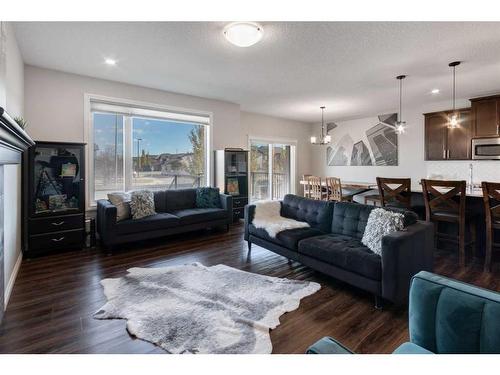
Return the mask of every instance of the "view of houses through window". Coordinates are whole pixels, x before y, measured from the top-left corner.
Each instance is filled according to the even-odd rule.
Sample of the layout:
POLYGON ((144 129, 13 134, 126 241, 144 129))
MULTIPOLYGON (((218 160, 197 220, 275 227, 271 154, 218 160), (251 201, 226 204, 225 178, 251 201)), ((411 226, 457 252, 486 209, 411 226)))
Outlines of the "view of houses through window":
POLYGON ((93 134, 94 146, 93 150, 94 192, 93 200, 105 198, 109 192, 145 189, 169 189, 195 187, 206 185, 206 164, 207 154, 206 139, 207 125, 162 119, 131 116, 115 113, 107 113, 93 112, 93 134))

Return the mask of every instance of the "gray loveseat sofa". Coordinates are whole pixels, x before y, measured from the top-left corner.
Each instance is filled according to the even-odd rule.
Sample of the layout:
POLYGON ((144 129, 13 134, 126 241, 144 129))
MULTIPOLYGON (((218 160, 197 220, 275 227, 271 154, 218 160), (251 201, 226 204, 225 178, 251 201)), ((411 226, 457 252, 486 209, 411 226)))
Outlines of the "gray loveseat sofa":
POLYGON ((308 266, 318 271, 374 294, 377 308, 384 299, 400 304, 406 304, 411 277, 420 271, 433 271, 433 224, 417 220, 416 213, 404 211, 406 229, 383 237, 381 256, 374 253, 361 243, 369 215, 374 206, 345 202, 336 203, 313 200, 293 195, 286 195, 281 203, 281 216, 310 223, 310 227, 284 231, 277 234, 276 238, 271 238, 264 229, 257 229, 252 223, 255 211, 255 205, 246 205, 245 210, 245 239, 250 250, 253 243, 308 266))
POLYGON ((180 189, 176 190, 154 191, 155 210, 157 214, 136 220, 128 219, 116 222, 117 208, 107 200, 97 200, 97 231, 104 246, 111 251, 116 245, 136 241, 149 239, 196 230, 221 226, 228 227, 232 220, 232 196, 220 194, 221 208, 196 208, 196 189, 180 189))

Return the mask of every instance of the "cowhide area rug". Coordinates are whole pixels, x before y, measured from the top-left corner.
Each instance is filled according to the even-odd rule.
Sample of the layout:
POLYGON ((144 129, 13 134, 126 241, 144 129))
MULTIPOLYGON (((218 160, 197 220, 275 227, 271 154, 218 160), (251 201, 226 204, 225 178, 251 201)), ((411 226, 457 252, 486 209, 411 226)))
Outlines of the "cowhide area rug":
POLYGON ((272 349, 269 331, 280 324, 279 318, 282 314, 297 309, 301 299, 318 291, 320 287, 319 283, 292 280, 260 275, 242 271, 221 264, 209 267, 196 263, 195 264, 157 268, 131 268, 125 277, 101 280, 108 302, 93 316, 98 319, 127 319, 127 331, 138 338, 152 342, 170 353, 271 353, 272 349))

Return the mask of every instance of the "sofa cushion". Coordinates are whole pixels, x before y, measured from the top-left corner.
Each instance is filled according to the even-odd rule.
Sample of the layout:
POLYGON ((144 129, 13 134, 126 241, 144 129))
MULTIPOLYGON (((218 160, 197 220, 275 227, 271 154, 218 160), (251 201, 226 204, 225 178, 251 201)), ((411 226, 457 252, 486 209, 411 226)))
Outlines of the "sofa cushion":
POLYGON ((300 221, 306 221, 312 228, 316 228, 326 233, 330 231, 330 227, 332 219, 332 213, 334 209, 334 202, 329 202, 310 199, 291 194, 286 194, 282 202, 281 215, 285 217, 300 221))
MULTIPOLYGON (((344 235, 361 239, 363 236, 370 212, 377 207, 368 205, 346 202, 335 203, 335 208, 333 212, 333 217, 331 231, 334 234, 344 235)), ((387 207, 384 209, 403 214, 404 218, 404 226, 406 227, 417 222, 418 218, 417 214, 407 210, 397 208, 387 207)))
POLYGON ((166 202, 166 191, 162 190, 163 191, 154 191, 154 200, 155 208, 156 212, 165 212, 167 211, 166 202))
POLYGON ((331 234, 318 236, 301 240, 298 247, 299 254, 308 256, 324 262, 358 274, 374 280, 381 280, 382 268, 381 257, 374 253, 361 243, 359 239, 348 236, 331 234))
POLYGON ((169 190, 165 191, 166 195, 166 204, 167 212, 192 208, 196 208, 196 189, 177 189, 175 190, 169 190))
POLYGON ((223 219, 227 218, 227 211, 219 208, 191 208, 189 209, 177 210, 169 212, 173 215, 177 216, 180 220, 181 224, 191 224, 204 222, 223 219))
POLYGON ((221 208, 221 205, 219 188, 207 187, 202 187, 197 189, 196 194, 196 208, 221 208))
POLYGON ((166 213, 159 213, 154 215, 149 216, 139 219, 134 219, 124 220, 117 223, 115 227, 117 234, 126 234, 151 231, 162 229, 171 228, 180 225, 180 219, 173 215, 166 213))
POLYGON ((303 239, 315 236, 322 235, 323 233, 317 229, 311 228, 299 228, 288 230, 283 231, 278 233, 274 239, 270 237, 265 229, 257 229, 253 224, 249 224, 249 233, 255 236, 266 240, 287 248, 293 250, 298 250, 298 242, 303 239))

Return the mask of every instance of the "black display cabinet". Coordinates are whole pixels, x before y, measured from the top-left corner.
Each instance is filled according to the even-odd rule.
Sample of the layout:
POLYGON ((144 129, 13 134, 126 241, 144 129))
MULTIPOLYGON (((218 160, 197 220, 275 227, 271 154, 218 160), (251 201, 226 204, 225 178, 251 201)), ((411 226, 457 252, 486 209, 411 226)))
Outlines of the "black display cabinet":
POLYGON ((215 150, 215 186, 219 188, 221 192, 233 196, 233 222, 245 217, 244 216, 244 207, 248 202, 249 171, 248 156, 248 151, 240 149, 215 150))
POLYGON ((80 248, 84 246, 85 232, 85 143, 36 142, 25 154, 23 165, 23 189, 24 193, 23 208, 24 217, 23 226, 23 250, 28 257, 58 249, 80 248))

